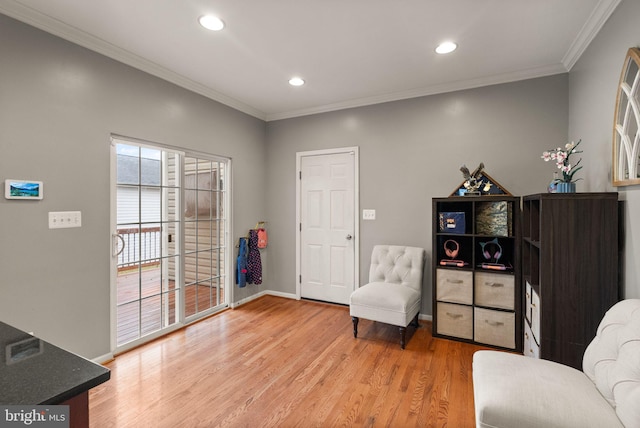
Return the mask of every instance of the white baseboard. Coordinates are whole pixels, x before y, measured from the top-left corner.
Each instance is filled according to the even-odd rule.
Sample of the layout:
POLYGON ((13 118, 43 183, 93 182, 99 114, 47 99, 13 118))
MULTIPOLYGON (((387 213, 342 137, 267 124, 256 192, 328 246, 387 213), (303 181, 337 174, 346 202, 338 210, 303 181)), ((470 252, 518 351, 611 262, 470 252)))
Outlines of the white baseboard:
POLYGON ((296 300, 300 300, 299 299, 296 294, 280 292, 276 291, 272 291, 268 290, 270 291, 266 291, 266 294, 274 296, 292 299, 296 300))
POLYGON ((103 364, 107 362, 111 361, 115 358, 113 353, 109 352, 111 353, 108 353, 98 357, 92 359, 93 362, 99 364, 103 364))
POLYGON ((293 299, 297 299, 297 296, 294 294, 275 291, 265 290, 238 301, 229 306, 233 309, 266 295, 270 295, 280 297, 293 299))
POLYGON ((231 303, 230 306, 231 309, 234 309, 240 306, 256 299, 265 295, 266 295, 266 291, 262 291, 260 292, 240 300, 236 302, 231 303))
POLYGON ((429 321, 433 321, 433 319, 432 315, 426 315, 420 314, 419 316, 419 320, 429 321))

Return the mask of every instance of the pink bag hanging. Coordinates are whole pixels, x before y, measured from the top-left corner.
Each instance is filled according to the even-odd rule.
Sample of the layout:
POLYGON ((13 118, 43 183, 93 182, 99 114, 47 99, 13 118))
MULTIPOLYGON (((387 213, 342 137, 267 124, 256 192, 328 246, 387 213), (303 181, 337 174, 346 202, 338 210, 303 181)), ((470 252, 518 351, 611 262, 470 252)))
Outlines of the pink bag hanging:
POLYGON ((256 226, 256 228, 258 236, 258 240, 257 247, 261 249, 266 248, 268 244, 268 237, 266 229, 264 227, 265 222, 258 222, 256 226))

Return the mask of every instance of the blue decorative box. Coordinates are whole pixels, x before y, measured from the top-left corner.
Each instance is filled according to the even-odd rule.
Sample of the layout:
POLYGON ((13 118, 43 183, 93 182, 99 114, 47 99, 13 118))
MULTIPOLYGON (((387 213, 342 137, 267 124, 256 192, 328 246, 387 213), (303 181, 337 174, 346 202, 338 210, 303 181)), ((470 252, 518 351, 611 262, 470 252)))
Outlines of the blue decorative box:
POLYGON ((445 233, 463 234, 466 233, 465 220, 465 212, 439 212, 439 231, 445 233))

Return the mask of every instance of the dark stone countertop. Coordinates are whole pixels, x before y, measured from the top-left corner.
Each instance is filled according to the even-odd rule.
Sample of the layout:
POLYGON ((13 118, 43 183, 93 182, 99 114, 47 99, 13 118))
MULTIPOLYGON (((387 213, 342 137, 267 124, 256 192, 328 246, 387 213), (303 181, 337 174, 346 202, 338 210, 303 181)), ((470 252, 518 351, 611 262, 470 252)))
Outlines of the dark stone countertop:
POLYGON ((110 370, 87 359, 62 349, 0 321, 0 405, 22 405, 59 404, 110 379, 110 370))

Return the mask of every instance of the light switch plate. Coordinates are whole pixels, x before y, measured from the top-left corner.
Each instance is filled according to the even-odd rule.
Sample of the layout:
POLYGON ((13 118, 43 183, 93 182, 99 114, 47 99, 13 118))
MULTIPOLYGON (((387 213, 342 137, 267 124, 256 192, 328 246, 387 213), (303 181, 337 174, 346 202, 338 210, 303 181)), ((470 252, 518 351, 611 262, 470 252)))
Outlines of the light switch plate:
POLYGON ((376 217, 376 213, 375 209, 363 209, 363 220, 375 220, 376 217))
POLYGON ((70 228, 81 227, 82 223, 81 218, 81 211, 70 211, 66 212, 48 212, 49 226, 50 229, 63 228, 70 228))

